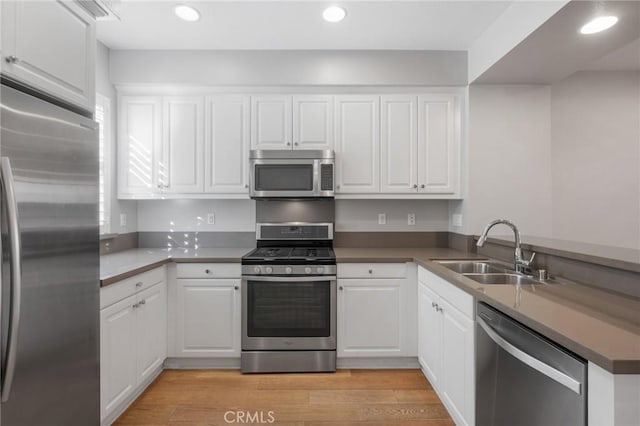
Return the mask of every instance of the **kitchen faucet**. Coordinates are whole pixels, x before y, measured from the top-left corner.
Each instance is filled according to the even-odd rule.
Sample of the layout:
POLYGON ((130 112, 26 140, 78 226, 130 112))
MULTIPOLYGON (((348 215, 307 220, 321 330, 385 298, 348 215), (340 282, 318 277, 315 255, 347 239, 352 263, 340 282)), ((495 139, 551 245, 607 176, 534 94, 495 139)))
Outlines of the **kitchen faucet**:
POLYGON ((523 273, 530 267, 535 256, 534 252, 529 260, 523 260, 522 255, 520 233, 516 225, 511 221, 504 219, 498 219, 490 222, 484 229, 476 244, 478 247, 482 247, 486 241, 488 233, 492 227, 499 224, 503 224, 508 226, 514 231, 515 239, 514 268, 516 272, 523 273))

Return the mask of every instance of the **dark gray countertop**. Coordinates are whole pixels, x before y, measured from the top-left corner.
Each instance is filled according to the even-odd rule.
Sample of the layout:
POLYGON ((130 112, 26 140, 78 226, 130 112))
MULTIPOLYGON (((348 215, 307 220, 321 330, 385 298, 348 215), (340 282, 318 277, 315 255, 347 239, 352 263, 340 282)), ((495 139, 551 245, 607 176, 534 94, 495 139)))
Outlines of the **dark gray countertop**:
POLYGON ((499 309, 524 324, 590 361, 615 374, 640 374, 640 299, 570 282, 519 286, 511 285, 483 285, 452 271, 432 260, 439 259, 470 259, 483 257, 447 249, 426 249, 388 248, 380 249, 358 248, 336 248, 338 263, 359 262, 402 262, 413 261, 480 300, 499 309))
MULTIPOLYGON (((481 256, 444 248, 335 248, 338 263, 379 262, 415 262, 474 296, 477 300, 484 301, 588 360, 615 374, 640 374, 640 299, 622 295, 574 283, 523 285, 518 289, 515 285, 483 285, 452 271, 433 261, 440 259, 481 259, 481 256)), ((243 255, 252 248, 212 248, 196 250, 137 249, 101 256, 101 282, 103 286, 154 268, 168 262, 212 262, 227 263, 240 262, 243 255)))

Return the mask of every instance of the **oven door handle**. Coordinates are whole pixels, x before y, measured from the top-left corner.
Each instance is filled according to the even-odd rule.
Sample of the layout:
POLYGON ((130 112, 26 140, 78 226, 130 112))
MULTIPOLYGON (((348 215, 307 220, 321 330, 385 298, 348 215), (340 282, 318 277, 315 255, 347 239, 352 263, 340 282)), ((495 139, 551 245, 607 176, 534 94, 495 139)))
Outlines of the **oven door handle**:
POLYGON ((242 276, 243 280, 257 281, 270 282, 313 282, 330 281, 334 281, 337 279, 336 276, 300 276, 296 277, 292 276, 242 276))

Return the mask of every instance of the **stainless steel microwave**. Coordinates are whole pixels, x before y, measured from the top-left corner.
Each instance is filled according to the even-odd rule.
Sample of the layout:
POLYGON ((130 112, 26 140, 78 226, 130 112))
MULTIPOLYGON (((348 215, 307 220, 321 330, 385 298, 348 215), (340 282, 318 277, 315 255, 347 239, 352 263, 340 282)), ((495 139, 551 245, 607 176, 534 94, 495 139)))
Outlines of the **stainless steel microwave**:
POLYGON ((303 198, 334 197, 334 164, 335 156, 333 151, 329 150, 251 150, 250 155, 250 198, 303 198))

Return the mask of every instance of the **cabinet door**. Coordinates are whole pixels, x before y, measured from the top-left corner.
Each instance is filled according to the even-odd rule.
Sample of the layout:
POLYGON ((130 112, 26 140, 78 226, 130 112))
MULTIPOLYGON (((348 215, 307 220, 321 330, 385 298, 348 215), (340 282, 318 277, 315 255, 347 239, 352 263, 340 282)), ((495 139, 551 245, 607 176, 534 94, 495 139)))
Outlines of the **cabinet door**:
POLYGON ((137 300, 138 308, 136 308, 137 315, 136 322, 137 364, 137 383, 138 385, 145 381, 157 368, 161 367, 167 355, 167 319, 166 282, 161 282, 141 292, 137 296, 137 300))
POLYGON ((207 96, 205 110, 205 150, 206 154, 205 177, 205 192, 214 193, 248 193, 248 157, 250 125, 249 118, 249 96, 224 96, 207 96))
POLYGON ((329 150, 333 149, 334 145, 334 101, 333 96, 317 95, 293 96, 293 133, 294 149, 306 149, 329 150))
POLYGON ((236 357, 240 355, 240 280, 178 279, 177 307, 177 329, 176 333, 177 349, 177 355, 187 357, 236 357))
POLYGON ((378 192, 380 187, 379 182, 379 97, 368 95, 336 96, 336 193, 367 193, 378 192))
POLYGON ((291 121, 292 111, 291 96, 269 95, 252 97, 251 125, 251 149, 290 149, 292 139, 291 135, 292 131, 291 121))
POLYGON ((95 19, 74 2, 53 0, 51 1, 2 1, 2 30, 3 72, 29 85, 90 111, 94 111, 94 86, 95 76, 94 67, 96 43, 95 36, 95 19))
POLYGON ((466 425, 474 425, 474 392, 475 386, 473 321, 464 315, 447 302, 442 299, 439 303, 441 308, 440 314, 442 318, 442 358, 443 362, 441 372, 439 377, 443 400, 449 409, 457 424, 466 425))
POLYGON ((130 196, 134 195, 149 196, 157 193, 160 184, 158 180, 156 162, 161 145, 162 117, 161 111, 162 107, 161 97, 151 96, 120 96, 118 106, 118 181, 119 196, 130 196))
POLYGON ((169 193, 198 193, 203 191, 203 168, 204 164, 203 157, 204 146, 203 137, 204 126, 203 119, 203 97, 163 97, 163 145, 162 154, 158 164, 158 179, 163 191, 169 193))
POLYGON ((393 96, 382 96, 381 101, 381 158, 380 162, 381 186, 381 193, 416 193, 418 188, 417 181, 418 152, 417 137, 417 97, 408 95, 395 95, 393 96))
POLYGON ((457 96, 448 94, 435 94, 419 96, 418 141, 418 183, 420 192, 426 193, 449 194, 454 194, 458 193, 459 169, 460 110, 457 96))
POLYGON ((339 281, 338 302, 338 336, 337 347, 339 357, 382 356, 403 356, 405 351, 402 345, 403 339, 403 304, 402 287, 406 280, 400 279, 376 280, 347 279, 339 281))
POLYGON ((421 329, 419 338, 421 342, 420 345, 422 349, 421 364, 429 380, 433 386, 439 386, 440 376, 442 369, 442 317, 440 313, 436 308, 437 303, 439 307, 440 298, 429 288, 423 283, 418 283, 421 290, 420 302, 424 310, 418 315, 422 318, 419 326, 421 329))
POLYGON ((101 328, 100 332, 101 356, 100 364, 101 392, 101 420, 108 415, 133 392, 136 386, 136 329, 135 296, 131 296, 123 300, 101 310, 100 315, 101 328))

